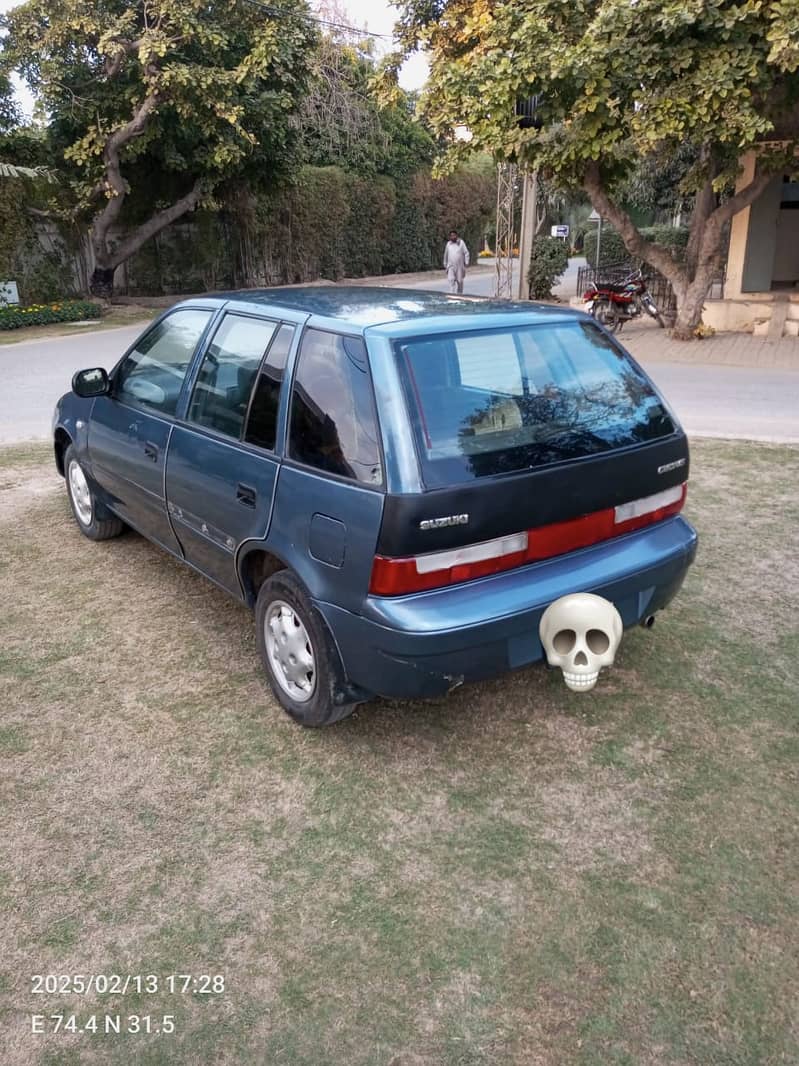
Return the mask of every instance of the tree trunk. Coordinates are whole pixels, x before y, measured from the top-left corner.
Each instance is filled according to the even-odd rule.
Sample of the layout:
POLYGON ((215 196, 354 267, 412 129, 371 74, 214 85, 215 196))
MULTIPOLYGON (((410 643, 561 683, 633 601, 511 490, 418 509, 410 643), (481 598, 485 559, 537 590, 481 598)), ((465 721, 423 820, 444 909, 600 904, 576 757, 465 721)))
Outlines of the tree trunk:
POLYGON ((678 299, 678 310, 672 333, 673 338, 685 341, 697 339, 696 329, 700 327, 707 291, 692 283, 687 289, 682 299, 678 299))
POLYGON ((736 213, 756 200, 771 179, 768 172, 758 173, 749 184, 714 209, 715 197, 711 181, 707 181, 697 197, 685 265, 678 264, 666 249, 653 242, 645 240, 627 212, 612 200, 604 185, 599 165, 593 162, 586 169, 583 184, 595 209, 615 226, 630 254, 650 264, 670 281, 677 298, 678 311, 672 335, 675 339, 686 340, 696 339, 696 329, 701 324, 704 305, 713 280, 724 226, 736 213))
POLYGON ((700 263, 694 277, 682 291, 676 291, 678 310, 672 333, 673 338, 684 341, 697 339, 696 329, 701 325, 704 307, 713 279, 714 271, 717 260, 716 252, 720 241, 720 234, 714 243, 712 233, 706 237, 706 245, 716 245, 712 249, 708 248, 703 249, 706 257, 700 263))
POLYGON ((114 268, 106 268, 99 266, 95 266, 90 279, 89 290, 92 295, 104 300, 111 300, 113 293, 114 268))
POLYGON ((130 258, 150 239, 156 236, 174 221, 196 208, 201 196, 202 182, 198 179, 190 191, 169 207, 158 212, 130 233, 118 244, 110 250, 108 239, 109 225, 108 218, 112 211, 114 219, 119 213, 119 202, 123 197, 119 196, 109 202, 105 209, 95 218, 91 234, 91 242, 95 259, 95 266, 90 283, 90 292, 99 299, 110 300, 113 295, 113 278, 115 269, 130 258))

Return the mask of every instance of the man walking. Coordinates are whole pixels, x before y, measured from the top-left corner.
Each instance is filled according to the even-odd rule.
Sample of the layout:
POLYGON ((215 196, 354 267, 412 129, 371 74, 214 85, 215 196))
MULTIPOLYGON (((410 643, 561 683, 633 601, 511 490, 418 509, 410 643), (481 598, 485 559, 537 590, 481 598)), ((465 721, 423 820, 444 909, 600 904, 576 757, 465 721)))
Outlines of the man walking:
POLYGON ((449 292, 455 294, 462 294, 465 275, 470 261, 469 251, 464 241, 458 237, 457 231, 452 230, 449 235, 449 239, 445 246, 443 266, 446 271, 449 284, 449 292))

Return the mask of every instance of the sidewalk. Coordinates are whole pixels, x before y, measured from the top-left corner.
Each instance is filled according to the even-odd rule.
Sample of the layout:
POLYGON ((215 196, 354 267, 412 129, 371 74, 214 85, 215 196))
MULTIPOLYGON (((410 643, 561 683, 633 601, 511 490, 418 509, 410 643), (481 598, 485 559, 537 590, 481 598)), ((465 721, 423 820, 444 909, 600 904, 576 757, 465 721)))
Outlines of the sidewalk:
MULTIPOLYGON (((627 323, 618 336, 622 344, 642 363, 664 363, 760 369, 799 370, 799 338, 786 338, 776 341, 746 333, 726 332, 692 342, 673 341, 666 330, 662 330, 652 321, 647 321, 627 323)), ((441 288, 442 270, 425 272, 342 279, 338 285, 395 287, 425 289, 434 285, 441 288)), ((117 297, 115 303, 162 309, 189 297, 185 294, 156 297, 117 297)), ((488 280, 494 277, 495 267, 490 263, 470 266, 469 277, 488 280)), ((561 290, 573 285, 573 278, 560 285, 560 306, 569 307, 569 295, 561 290)), ((309 285, 332 285, 337 283, 319 279, 309 285)))
POLYGON ((776 341, 746 333, 734 332, 719 333, 701 340, 685 342, 673 340, 667 330, 661 330, 655 323, 627 324, 618 336, 621 342, 640 363, 677 363, 697 365, 762 369, 799 370, 799 338, 784 338, 776 341))
MULTIPOLYGON (((253 291, 265 291, 271 288, 286 288, 344 286, 364 287, 369 286, 425 289, 425 283, 440 282, 445 275, 441 268, 428 271, 412 273, 383 275, 367 277, 346 277, 336 281, 321 278, 311 281, 288 285, 271 286, 253 291)), ((115 295, 112 301, 112 305, 145 307, 160 310, 168 308, 183 300, 223 294, 232 290, 221 290, 216 292, 174 294, 150 296, 137 296, 115 295)), ((481 264, 469 267, 469 276, 493 276, 496 268, 481 264)))

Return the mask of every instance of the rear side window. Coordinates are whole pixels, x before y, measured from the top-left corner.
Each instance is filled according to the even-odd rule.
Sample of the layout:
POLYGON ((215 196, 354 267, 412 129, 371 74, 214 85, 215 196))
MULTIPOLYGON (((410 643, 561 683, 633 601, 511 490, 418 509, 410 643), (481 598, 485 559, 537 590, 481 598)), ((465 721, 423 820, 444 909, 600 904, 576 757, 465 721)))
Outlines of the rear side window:
POLYGON ((406 340, 397 343, 399 361, 425 483, 432 487, 468 481, 485 476, 516 472, 657 439, 674 432, 675 426, 649 382, 594 324, 577 321, 406 340))
POLYGON ((202 360, 189 407, 188 420, 236 439, 240 437, 255 376, 264 353, 277 327, 275 322, 233 314, 226 314, 216 331, 202 360))
POLYGON ((289 457, 312 467, 368 484, 381 484, 382 476, 377 424, 365 346, 362 339, 310 329, 304 334, 293 389, 289 441, 289 457))

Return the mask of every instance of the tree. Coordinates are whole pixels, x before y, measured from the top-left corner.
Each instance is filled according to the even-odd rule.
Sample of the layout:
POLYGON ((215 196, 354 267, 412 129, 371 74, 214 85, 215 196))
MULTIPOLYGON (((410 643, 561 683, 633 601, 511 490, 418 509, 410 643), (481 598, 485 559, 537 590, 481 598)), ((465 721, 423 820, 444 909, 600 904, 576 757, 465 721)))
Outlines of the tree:
POLYGON ((20 113, 9 78, 0 71, 0 135, 4 134, 19 124, 20 118, 20 113))
POLYGON ((94 295, 111 296, 114 270, 152 237, 202 203, 213 206, 213 193, 223 182, 257 164, 262 171, 277 170, 290 145, 289 119, 303 93, 309 54, 316 36, 306 19, 304 0, 282 0, 280 8, 241 0, 108 0, 100 6, 89 0, 29 0, 6 15, 5 66, 18 68, 49 113, 52 141, 61 148, 80 206, 91 217, 91 240, 96 264, 90 287, 94 295), (131 229, 122 236, 123 209, 133 190, 133 175, 139 182, 137 202, 148 205, 131 229))
POLYGON ((583 187, 595 208, 613 223, 631 254, 649 263, 669 279, 679 300, 675 336, 686 339, 694 335, 718 260, 726 223, 761 194, 773 172, 795 166, 794 154, 799 140, 799 5, 796 0, 680 0, 576 0, 568 5, 556 0, 404 0, 400 28, 402 51, 386 65, 391 76, 403 55, 421 45, 431 56, 431 76, 425 96, 426 113, 435 132, 451 138, 450 157, 463 153, 467 146, 452 139, 453 126, 465 123, 473 133, 468 149, 490 150, 498 158, 515 158, 566 188, 583 187), (679 185, 693 200, 691 231, 684 262, 676 262, 666 248, 644 238, 619 199, 625 179, 642 160, 679 158, 687 159, 679 185), (741 153, 755 147, 760 154, 756 177, 744 187, 733 193, 741 153), (541 129, 522 128, 515 115, 516 101, 538 95, 541 129))

